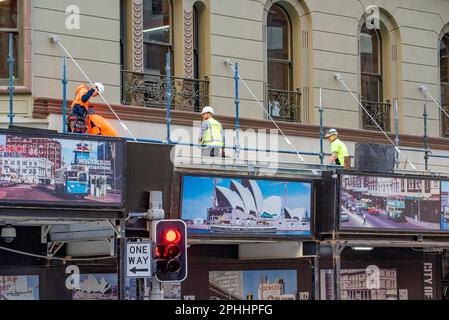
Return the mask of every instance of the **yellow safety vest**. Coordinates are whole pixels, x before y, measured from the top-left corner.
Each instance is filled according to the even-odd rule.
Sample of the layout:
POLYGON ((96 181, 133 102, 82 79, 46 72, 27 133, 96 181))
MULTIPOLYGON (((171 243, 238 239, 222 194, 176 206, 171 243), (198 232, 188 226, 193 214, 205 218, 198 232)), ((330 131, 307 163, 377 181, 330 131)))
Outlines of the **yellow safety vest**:
POLYGON ((331 144, 331 153, 336 153, 338 161, 336 161, 336 164, 342 166, 344 166, 344 158, 347 156, 349 156, 347 147, 346 146, 343 142, 338 139, 335 139, 331 144))
POLYGON ((208 125, 207 129, 204 131, 202 139, 202 145, 206 146, 207 147, 223 147, 222 127, 220 123, 216 120, 212 118, 211 118, 207 120, 206 121, 208 125))

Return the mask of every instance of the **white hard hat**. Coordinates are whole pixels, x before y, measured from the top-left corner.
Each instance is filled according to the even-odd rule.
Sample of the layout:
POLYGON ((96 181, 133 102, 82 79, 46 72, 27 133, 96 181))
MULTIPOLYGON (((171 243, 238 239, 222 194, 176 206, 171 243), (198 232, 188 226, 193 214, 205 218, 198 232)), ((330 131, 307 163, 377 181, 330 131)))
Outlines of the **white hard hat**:
POLYGON ((212 107, 208 106, 207 106, 203 108, 202 113, 202 114, 209 113, 214 114, 214 111, 212 107))
POLYGON ((332 128, 332 129, 327 130, 327 132, 325 136, 325 138, 328 138, 333 135, 338 135, 338 131, 337 130, 332 128))
POLYGON ((105 90, 105 89, 102 83, 97 82, 93 84, 97 87, 97 89, 101 95, 103 95, 105 90))

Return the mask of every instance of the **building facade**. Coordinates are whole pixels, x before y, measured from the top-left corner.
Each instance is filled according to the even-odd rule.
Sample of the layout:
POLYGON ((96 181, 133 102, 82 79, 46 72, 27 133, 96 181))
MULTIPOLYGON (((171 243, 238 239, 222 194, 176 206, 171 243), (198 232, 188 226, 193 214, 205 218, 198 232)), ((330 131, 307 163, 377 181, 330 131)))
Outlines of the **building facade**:
MULTIPOLYGON (((318 0, 285 0, 281 1, 245 0, 115 0, 94 5, 86 0, 67 1, 37 0, 7 0, 0 3, 0 102, 6 107, 8 102, 8 71, 7 58, 9 33, 14 34, 15 62, 14 72, 15 84, 14 112, 16 124, 62 130, 61 121, 63 50, 48 39, 50 34, 59 34, 63 44, 93 81, 105 83, 107 100, 137 138, 165 140, 166 70, 166 53, 171 52, 170 71, 171 75, 172 139, 176 140, 181 128, 193 134, 193 121, 201 121, 197 112, 205 105, 211 104, 229 132, 235 128, 235 85, 233 69, 224 61, 239 62, 240 76, 246 81, 240 83, 240 116, 243 133, 242 144, 252 144, 245 131, 261 129, 276 129, 269 117, 275 120, 298 151, 318 152, 320 99, 324 108, 324 126, 338 128, 352 155, 355 141, 390 143, 375 125, 392 134, 398 128, 400 146, 422 148, 424 127, 423 113, 424 97, 420 89, 423 84, 444 109, 448 104, 448 90, 449 0, 418 1, 318 0), (347 87, 335 79, 336 73, 341 75, 347 87), (361 103, 361 107, 347 90, 351 90, 361 103), (396 104, 399 124, 394 121, 396 104)), ((427 127, 430 148, 436 153, 447 155, 448 117, 427 97, 427 127)), ((88 82, 70 60, 68 66, 68 100, 72 99, 76 86, 88 82)), ((424 161, 422 152, 403 151, 401 167, 408 160, 422 170, 424 161)), ((430 170, 447 171, 445 159, 433 157, 429 161, 430 170)), ((111 119, 115 119, 111 111, 97 99, 97 112, 111 119)), ((278 149, 293 151, 287 140, 279 138, 278 149)), ((130 136, 117 122, 113 120, 121 135, 130 136)), ((7 123, 7 108, 2 108, 3 126, 7 123)), ((314 155, 305 159, 316 163, 320 160, 314 155)))

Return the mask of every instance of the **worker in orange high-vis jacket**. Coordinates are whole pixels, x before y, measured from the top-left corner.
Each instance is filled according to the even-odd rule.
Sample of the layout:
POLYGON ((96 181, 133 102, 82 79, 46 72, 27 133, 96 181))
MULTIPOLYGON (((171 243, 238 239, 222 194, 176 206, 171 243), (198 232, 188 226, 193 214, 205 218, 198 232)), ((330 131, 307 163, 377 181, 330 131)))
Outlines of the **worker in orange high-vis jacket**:
POLYGON ((94 97, 98 96, 99 94, 103 95, 104 91, 104 86, 100 83, 95 83, 93 86, 89 87, 85 85, 81 85, 76 89, 76 93, 75 98, 72 103, 71 112, 67 120, 68 131, 76 133, 86 133, 87 129, 86 117, 87 117, 89 111, 93 113, 93 108, 89 100, 94 97))
POLYGON ((94 114, 88 114, 86 121, 87 125, 87 133, 91 135, 98 135, 114 137, 118 137, 118 133, 117 132, 107 120, 101 116, 94 114))

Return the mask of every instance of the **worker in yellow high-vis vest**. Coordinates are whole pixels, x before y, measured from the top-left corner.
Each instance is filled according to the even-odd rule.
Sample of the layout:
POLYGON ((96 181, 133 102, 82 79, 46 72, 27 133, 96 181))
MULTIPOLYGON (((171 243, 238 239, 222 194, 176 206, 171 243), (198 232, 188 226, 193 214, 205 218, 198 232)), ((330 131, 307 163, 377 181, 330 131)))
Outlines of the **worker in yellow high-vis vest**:
POLYGON ((328 159, 327 164, 333 164, 341 166, 344 166, 344 161, 345 157, 349 156, 347 147, 346 146, 339 138, 338 140, 338 131, 335 129, 329 129, 324 137, 329 140, 330 144, 330 147, 331 157, 328 159))
POLYGON ((202 156, 218 157, 223 154, 221 152, 224 147, 224 132, 222 126, 218 121, 213 118, 214 114, 213 108, 207 105, 202 111, 202 118, 203 120, 199 139, 202 146, 202 156))

